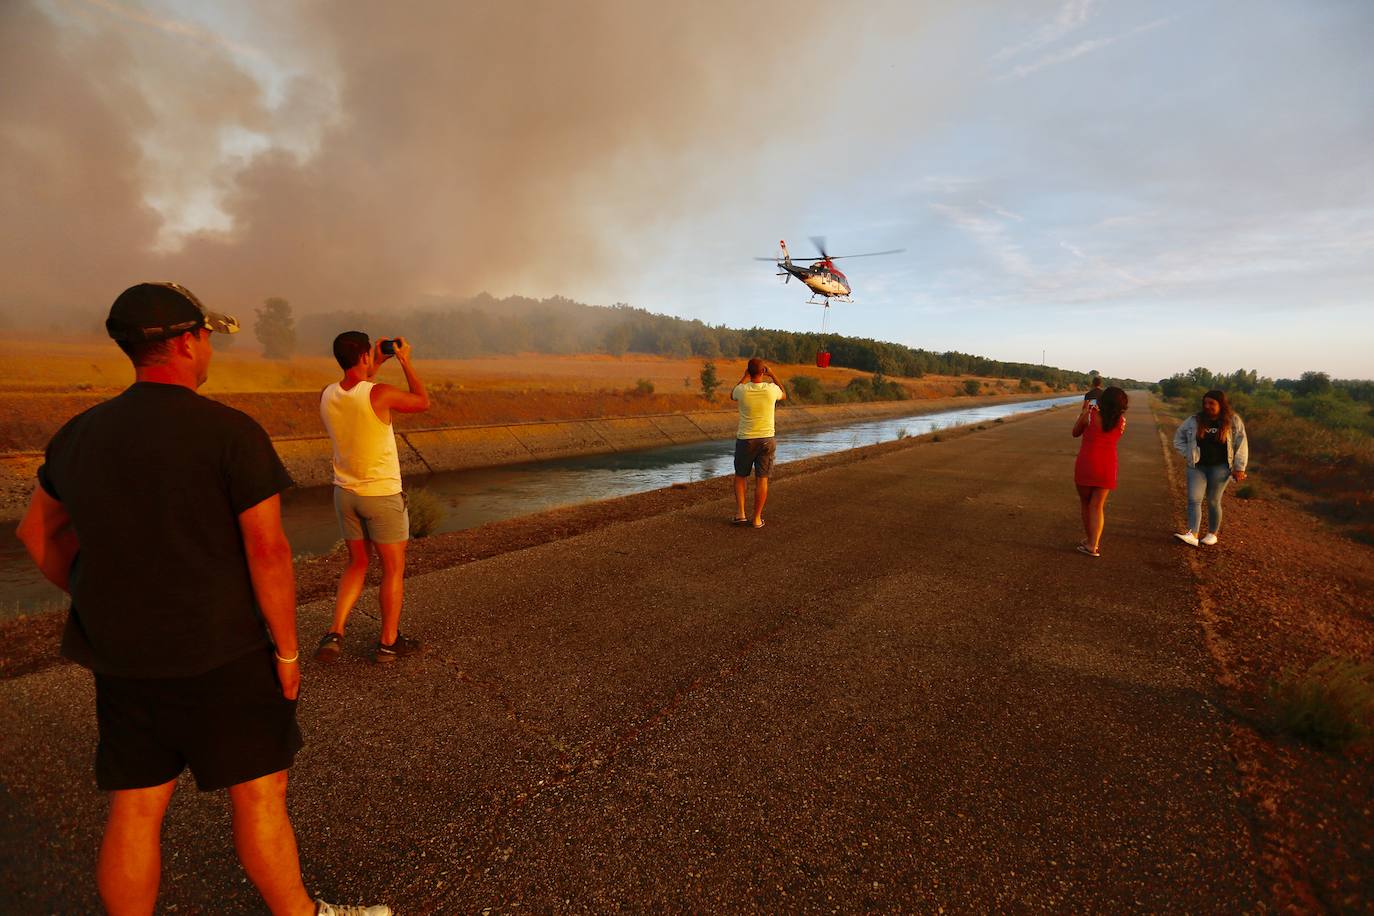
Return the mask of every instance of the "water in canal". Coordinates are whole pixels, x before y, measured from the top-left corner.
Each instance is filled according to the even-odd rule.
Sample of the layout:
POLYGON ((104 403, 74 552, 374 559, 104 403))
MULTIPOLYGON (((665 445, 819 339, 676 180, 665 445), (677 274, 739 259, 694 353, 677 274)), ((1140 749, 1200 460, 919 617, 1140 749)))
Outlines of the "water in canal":
MULTIPOLYGON (((407 488, 422 486, 439 496, 448 510, 439 531, 454 531, 550 509, 653 490, 680 483, 724 476, 732 472, 732 451, 728 442, 708 441, 683 445, 506 466, 498 468, 438 473, 407 481, 407 488)), ((981 406, 916 416, 886 418, 844 425, 788 431, 778 442, 776 462, 783 463, 949 428, 987 422, 1056 405, 1077 403, 1082 395, 981 406)), ((329 486, 289 491, 282 501, 285 528, 296 555, 328 552, 340 538, 329 486)), ((62 605, 63 595, 37 575, 10 528, 0 539, 0 618, 62 605)))

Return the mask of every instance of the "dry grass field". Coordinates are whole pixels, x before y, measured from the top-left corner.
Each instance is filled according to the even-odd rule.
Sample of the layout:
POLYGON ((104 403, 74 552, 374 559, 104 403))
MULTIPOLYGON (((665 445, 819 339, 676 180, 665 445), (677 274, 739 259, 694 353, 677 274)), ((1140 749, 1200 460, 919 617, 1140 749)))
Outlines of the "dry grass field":
MULTIPOLYGON (((414 361, 435 402, 428 413, 399 420, 400 428, 573 419, 728 408, 728 391, 743 371, 745 360, 715 360, 721 386, 712 402, 701 397, 699 377, 704 361, 631 354, 620 357, 597 355, 558 356, 531 354, 452 360, 426 360, 422 344, 416 348, 414 361), (652 394, 641 390, 641 379, 652 385, 652 394)), ((0 341, 0 451, 39 450, 66 419, 126 387, 134 379, 130 363, 110 340, 69 340, 13 336, 0 341)), ((340 375, 329 357, 299 357, 284 361, 263 359, 253 338, 242 334, 229 348, 216 352, 209 381, 200 391, 250 413, 274 436, 313 435, 321 432, 317 410, 317 392, 340 375)), ((826 389, 842 389, 854 378, 867 380, 870 374, 843 368, 820 369, 809 365, 774 365, 774 371, 784 383, 797 374, 819 378, 826 389)), ((960 394, 965 378, 929 376, 919 379, 898 379, 913 400, 960 394)), ((379 375, 379 381, 404 385, 399 367, 389 362, 379 375)), ((1010 393, 1016 386, 1007 380, 983 379, 989 392, 1010 393)))

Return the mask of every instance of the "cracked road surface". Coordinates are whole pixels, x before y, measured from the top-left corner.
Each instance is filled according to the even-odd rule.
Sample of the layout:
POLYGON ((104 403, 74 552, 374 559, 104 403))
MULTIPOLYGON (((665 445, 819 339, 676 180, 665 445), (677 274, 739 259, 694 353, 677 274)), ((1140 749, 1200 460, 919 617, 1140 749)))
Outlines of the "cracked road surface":
MULTIPOLYGON (((727 483, 719 500, 408 580, 404 630, 427 641, 427 654, 379 669, 367 658, 376 631, 374 594, 360 604, 338 665, 306 665, 300 713, 307 744, 292 772, 291 804, 309 889, 331 900, 390 902, 400 913, 547 910, 1048 910, 1237 912, 1261 906, 1250 834, 1195 613, 1196 600, 1182 550, 1169 535, 1174 516, 1162 452, 1142 394, 1121 444, 1121 487, 1110 501, 1101 560, 1080 556, 1070 412, 1061 409, 778 482, 761 530, 731 527, 727 483)), ((92 873, 104 806, 90 775, 95 733, 90 675, 71 664, 0 683, 0 856, 7 904, 25 912, 96 910, 92 873)), ((198 795, 188 780, 174 799, 165 830, 162 907, 180 912, 258 912, 261 906, 233 857, 225 794, 198 795)), ((328 622, 329 601, 301 608, 302 645, 311 645, 328 622)))

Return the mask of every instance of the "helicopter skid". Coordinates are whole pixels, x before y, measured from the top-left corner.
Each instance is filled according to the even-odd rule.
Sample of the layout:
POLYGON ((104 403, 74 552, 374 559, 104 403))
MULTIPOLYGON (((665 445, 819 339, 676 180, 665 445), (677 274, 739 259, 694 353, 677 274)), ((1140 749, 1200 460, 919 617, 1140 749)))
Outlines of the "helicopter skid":
POLYGON ((828 308, 832 302, 836 302, 853 304, 853 300, 848 296, 834 296, 832 297, 826 297, 818 298, 814 297, 808 300, 806 304, 822 305, 828 308))

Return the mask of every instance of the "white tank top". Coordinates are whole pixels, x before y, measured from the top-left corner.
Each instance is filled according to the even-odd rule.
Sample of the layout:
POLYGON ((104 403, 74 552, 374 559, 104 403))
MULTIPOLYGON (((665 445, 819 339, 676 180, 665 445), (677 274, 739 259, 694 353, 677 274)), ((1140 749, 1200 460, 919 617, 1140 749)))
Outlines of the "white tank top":
POLYGON ((333 481, 335 485, 361 496, 388 496, 403 492, 395 434, 391 424, 382 422, 377 416, 370 399, 373 382, 363 381, 346 391, 337 383, 331 384, 323 391, 320 405, 321 417, 333 444, 333 481))

